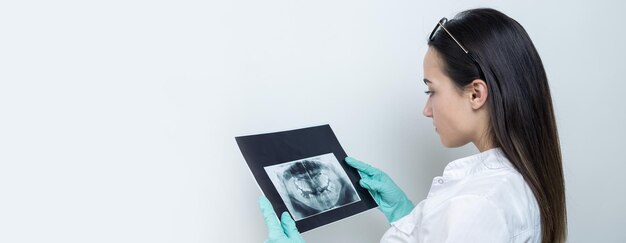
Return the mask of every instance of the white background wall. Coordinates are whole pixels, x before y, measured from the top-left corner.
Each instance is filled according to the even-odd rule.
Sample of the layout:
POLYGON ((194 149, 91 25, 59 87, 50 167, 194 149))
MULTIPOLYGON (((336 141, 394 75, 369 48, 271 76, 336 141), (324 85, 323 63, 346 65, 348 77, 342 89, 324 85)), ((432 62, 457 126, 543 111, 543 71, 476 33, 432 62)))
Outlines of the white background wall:
MULTIPOLYGON (((448 161, 478 152, 470 145, 455 150, 442 147, 429 119, 420 114, 426 99, 422 77, 422 63, 427 36, 438 19, 472 7, 494 7, 519 21, 528 31, 542 57, 549 76, 561 138, 567 186, 570 242, 623 242, 626 238, 626 209, 624 139, 626 132, 624 60, 626 36, 623 17, 624 1, 303 1, 299 0, 235 1, 3 1, 0 5, 0 242, 263 242, 266 230, 256 202, 261 194, 236 145, 235 136, 330 123, 347 153, 387 171, 416 203, 426 196, 432 177, 439 175, 448 161)), ((377 242, 388 226, 379 210, 370 211, 303 234, 307 242, 377 242)))

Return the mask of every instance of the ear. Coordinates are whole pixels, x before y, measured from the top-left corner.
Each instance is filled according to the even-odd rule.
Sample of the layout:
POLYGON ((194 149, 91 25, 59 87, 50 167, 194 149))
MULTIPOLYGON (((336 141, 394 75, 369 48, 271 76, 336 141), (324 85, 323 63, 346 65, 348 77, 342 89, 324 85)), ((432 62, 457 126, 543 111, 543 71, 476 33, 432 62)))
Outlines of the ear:
POLYGON ((468 85, 469 90, 468 90, 470 101, 472 108, 476 110, 479 109, 484 106, 487 100, 487 98, 489 94, 487 85, 485 81, 481 79, 475 79, 468 85))

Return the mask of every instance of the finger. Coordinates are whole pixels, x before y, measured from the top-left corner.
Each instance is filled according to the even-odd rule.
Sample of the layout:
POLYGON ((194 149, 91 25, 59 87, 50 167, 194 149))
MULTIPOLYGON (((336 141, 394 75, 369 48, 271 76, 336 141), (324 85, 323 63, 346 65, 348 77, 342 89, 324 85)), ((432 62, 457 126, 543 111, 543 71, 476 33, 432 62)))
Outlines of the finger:
POLYGON ((368 183, 363 180, 365 179, 361 179, 359 182, 359 183, 361 186, 362 187, 370 191, 372 191, 371 187, 369 186, 371 185, 366 184, 368 183))
POLYGON ((284 236, 284 233, 276 215, 271 204, 268 199, 264 195, 259 199, 259 203, 263 217, 268 228, 268 235, 269 239, 275 239, 284 236))
POLYGON ((359 171, 371 176, 376 174, 379 173, 379 170, 375 168, 370 165, 355 159, 351 157, 346 157, 345 160, 348 164, 349 165, 353 167, 359 171))
POLYGON ((360 171, 357 170, 357 171, 361 178, 370 178, 373 176, 364 173, 360 171))
POLYGON ((369 179, 361 179, 359 182, 360 185, 365 188, 371 191, 380 192, 382 191, 384 185, 380 182, 375 180, 369 179))
POLYGON ((281 216, 281 224, 285 234, 290 238, 297 236, 299 233, 295 222, 288 212, 284 212, 281 216))

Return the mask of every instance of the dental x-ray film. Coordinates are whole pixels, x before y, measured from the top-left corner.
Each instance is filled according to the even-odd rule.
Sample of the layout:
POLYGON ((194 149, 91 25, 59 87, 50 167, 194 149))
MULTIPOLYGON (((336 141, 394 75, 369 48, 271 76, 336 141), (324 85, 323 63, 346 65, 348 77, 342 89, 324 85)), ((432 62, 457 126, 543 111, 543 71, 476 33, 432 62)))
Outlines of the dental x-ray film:
POLYGON ((300 232, 304 232, 373 208, 377 206, 370 194, 357 183, 360 177, 355 169, 346 164, 344 160, 346 155, 329 125, 318 126, 288 131, 236 137, 237 142, 242 153, 260 188, 272 204, 277 215, 281 215, 283 211, 288 211, 294 219, 300 232))

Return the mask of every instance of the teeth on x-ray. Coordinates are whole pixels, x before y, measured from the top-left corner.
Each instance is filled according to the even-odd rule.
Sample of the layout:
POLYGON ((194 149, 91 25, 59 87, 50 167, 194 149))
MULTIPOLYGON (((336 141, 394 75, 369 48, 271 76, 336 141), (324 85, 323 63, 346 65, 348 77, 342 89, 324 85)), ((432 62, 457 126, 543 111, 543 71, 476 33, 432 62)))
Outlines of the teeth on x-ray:
POLYGON ((360 200, 354 188, 336 159, 332 153, 295 161, 288 162, 278 165, 266 167, 267 174, 274 174, 274 178, 273 182, 279 190, 281 197, 289 209, 295 220, 299 220, 308 217, 360 200))
POLYGON ((325 174, 319 174, 315 176, 320 178, 303 179, 299 179, 294 182, 297 188, 305 198, 310 198, 310 195, 318 195, 326 191, 332 192, 332 186, 330 180, 325 174), (324 181, 319 186, 313 185, 312 181, 324 181))

